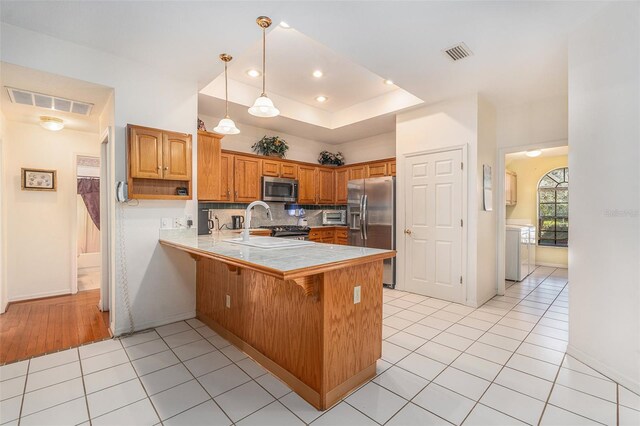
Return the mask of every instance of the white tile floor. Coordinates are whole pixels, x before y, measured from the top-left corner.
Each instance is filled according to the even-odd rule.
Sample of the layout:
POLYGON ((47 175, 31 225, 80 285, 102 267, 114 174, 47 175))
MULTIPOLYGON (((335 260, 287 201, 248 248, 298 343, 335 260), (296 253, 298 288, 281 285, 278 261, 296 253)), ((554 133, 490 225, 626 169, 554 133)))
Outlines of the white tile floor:
POLYGON ((0 367, 0 425, 155 425, 304 425, 416 425, 439 424, 490 425, 538 424, 577 425, 598 423, 628 425, 640 425, 640 397, 565 354, 567 335, 567 271, 540 267, 526 281, 510 286, 504 296, 496 297, 478 310, 395 290, 384 289, 383 352, 376 377, 327 412, 318 412, 265 370, 196 319, 175 323, 119 340, 104 341, 0 367))

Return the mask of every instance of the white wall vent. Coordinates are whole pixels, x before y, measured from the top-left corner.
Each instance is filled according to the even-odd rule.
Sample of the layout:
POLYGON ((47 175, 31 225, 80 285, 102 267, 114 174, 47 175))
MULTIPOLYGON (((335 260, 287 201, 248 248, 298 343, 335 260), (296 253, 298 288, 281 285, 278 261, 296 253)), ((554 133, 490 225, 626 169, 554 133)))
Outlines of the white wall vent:
POLYGON ((32 92, 25 90, 8 87, 6 87, 10 98, 13 103, 38 107, 64 112, 74 113, 86 116, 89 116, 93 108, 93 104, 85 102, 61 98, 39 93, 32 92))
POLYGON ((465 58, 469 56, 473 55, 473 53, 466 45, 466 44, 461 42, 451 47, 442 51, 453 61, 457 61, 465 58))

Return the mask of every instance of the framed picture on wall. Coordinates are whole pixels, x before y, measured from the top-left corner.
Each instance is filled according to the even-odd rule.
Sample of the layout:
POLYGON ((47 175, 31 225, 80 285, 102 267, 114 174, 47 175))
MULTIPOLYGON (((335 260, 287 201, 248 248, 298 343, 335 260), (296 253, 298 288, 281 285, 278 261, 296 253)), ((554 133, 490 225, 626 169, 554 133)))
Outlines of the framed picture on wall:
POLYGON ((21 182, 22 190, 49 191, 56 191, 57 183, 57 171, 55 170, 32 169, 28 168, 21 168, 21 182))

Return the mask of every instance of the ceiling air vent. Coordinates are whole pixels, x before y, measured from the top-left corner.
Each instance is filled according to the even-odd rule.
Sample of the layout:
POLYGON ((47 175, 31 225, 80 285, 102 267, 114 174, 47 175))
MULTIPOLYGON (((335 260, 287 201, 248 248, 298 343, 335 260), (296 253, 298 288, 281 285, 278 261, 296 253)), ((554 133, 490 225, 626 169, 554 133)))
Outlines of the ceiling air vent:
POLYGON ((89 116, 93 107, 93 104, 85 102, 77 101, 48 95, 15 88, 7 87, 7 90, 10 98, 13 103, 32 106, 66 112, 74 113, 86 116, 89 116))
POLYGON ((465 58, 474 54, 464 43, 459 43, 443 51, 452 61, 457 61, 465 58))

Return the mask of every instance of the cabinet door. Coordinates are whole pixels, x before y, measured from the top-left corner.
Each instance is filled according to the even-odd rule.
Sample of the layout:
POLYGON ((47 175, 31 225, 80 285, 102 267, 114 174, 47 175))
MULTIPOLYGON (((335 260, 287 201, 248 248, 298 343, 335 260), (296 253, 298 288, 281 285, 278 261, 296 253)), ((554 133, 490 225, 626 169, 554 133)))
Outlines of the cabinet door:
POLYGON ((262 160, 262 175, 265 176, 280 177, 281 164, 279 161, 269 160, 262 160))
POLYGON ((216 135, 204 132, 198 132, 197 155, 197 191, 199 200, 218 200, 221 192, 221 144, 220 137, 216 135))
POLYGON ((322 233, 320 230, 316 230, 312 229, 309 234, 309 241, 318 242, 322 242, 322 233))
POLYGON ((396 162, 395 160, 388 162, 388 169, 387 171, 389 176, 396 176, 396 162))
POLYGON ((381 162, 383 163, 377 163, 371 164, 367 166, 367 177, 383 177, 388 175, 387 167, 387 163, 385 162, 381 162))
POLYGON ((162 158, 163 164, 163 179, 168 180, 191 180, 191 162, 192 158, 191 149, 191 135, 165 132, 163 136, 162 158))
POLYGON ((161 131, 136 127, 129 127, 129 139, 130 147, 129 151, 130 157, 130 173, 132 178, 145 178, 162 179, 163 175, 162 164, 162 153, 163 135, 161 131))
POLYGON ((217 198, 214 200, 227 201, 231 202, 234 201, 234 156, 223 152, 220 157, 220 191, 217 198))
POLYGON ((347 185, 349 178, 349 169, 340 169, 335 171, 335 204, 347 204, 347 185))
POLYGON ((251 202, 260 199, 261 191, 260 184, 262 172, 261 169, 261 160, 256 158, 236 155, 234 158, 234 197, 236 202, 251 202))
POLYGON ((316 204, 317 202, 316 184, 317 174, 317 168, 306 166, 298 166, 298 182, 299 184, 298 203, 303 204, 316 204))
POLYGON ((354 166, 349 168, 349 180, 358 179, 363 179, 367 177, 366 168, 366 166, 354 166))
POLYGON ((318 204, 334 204, 334 178, 335 170, 329 170, 321 168, 318 168, 318 204))
POLYGON ((297 179, 298 175, 298 167, 296 164, 290 163, 281 163, 280 168, 280 176, 283 178, 297 179))

